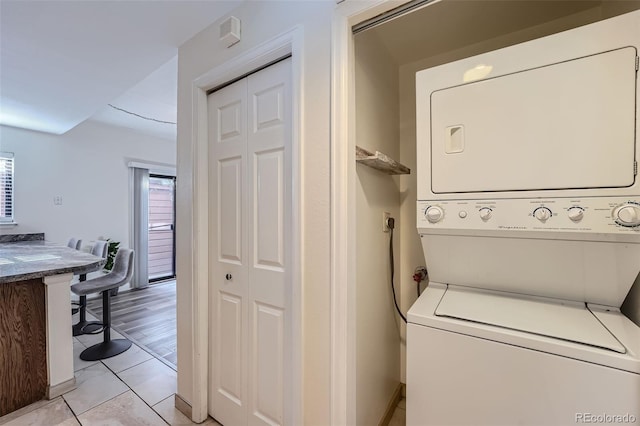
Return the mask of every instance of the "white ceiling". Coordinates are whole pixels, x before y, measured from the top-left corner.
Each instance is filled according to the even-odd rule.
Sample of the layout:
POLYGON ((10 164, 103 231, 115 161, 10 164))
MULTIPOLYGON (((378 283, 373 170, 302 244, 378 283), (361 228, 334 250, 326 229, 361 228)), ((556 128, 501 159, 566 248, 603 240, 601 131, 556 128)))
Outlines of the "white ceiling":
POLYGON ((94 115, 97 120, 140 130, 175 140, 175 126, 142 119, 111 108, 108 104, 151 118, 176 122, 176 54, 179 46, 214 21, 230 11, 243 0, 185 1, 181 0, 143 1, 94 0, 90 1, 28 1, 0 0, 0 124, 59 134, 64 133, 94 115))
MULTIPOLYGON (((564 17, 600 7, 605 0, 555 0, 551 1, 531 0, 516 0, 512 1, 498 0, 445 0, 428 6, 374 28, 371 32, 375 33, 398 64, 404 64, 454 51, 479 42, 552 21, 564 17)), ((590 14, 590 18, 601 15, 598 13, 590 14)), ((637 0, 624 3, 637 3, 637 0)))
POLYGON ((129 128, 149 134, 153 136, 165 139, 176 140, 177 94, 177 55, 136 85, 114 100, 94 114, 91 119, 112 125, 129 128))

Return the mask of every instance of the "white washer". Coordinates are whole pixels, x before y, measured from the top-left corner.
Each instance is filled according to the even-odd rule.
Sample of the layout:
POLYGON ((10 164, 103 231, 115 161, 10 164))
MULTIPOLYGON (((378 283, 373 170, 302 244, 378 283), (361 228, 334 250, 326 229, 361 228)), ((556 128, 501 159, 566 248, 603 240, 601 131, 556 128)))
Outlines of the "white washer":
POLYGON ((423 294, 408 313, 407 394, 407 425, 564 425, 586 423, 595 416, 609 415, 605 423, 626 423, 637 424, 640 420, 640 329, 616 310, 558 301, 510 295, 431 282, 423 294), (580 335, 586 342, 573 342, 580 335), (531 332, 518 331, 527 327, 531 332))
POLYGON ((408 313, 407 344, 407 425, 562 425, 587 423, 640 424, 640 328, 618 310, 640 272, 640 154, 638 62, 640 15, 637 11, 583 27, 423 71, 416 76, 418 194, 417 221, 431 283, 408 313))

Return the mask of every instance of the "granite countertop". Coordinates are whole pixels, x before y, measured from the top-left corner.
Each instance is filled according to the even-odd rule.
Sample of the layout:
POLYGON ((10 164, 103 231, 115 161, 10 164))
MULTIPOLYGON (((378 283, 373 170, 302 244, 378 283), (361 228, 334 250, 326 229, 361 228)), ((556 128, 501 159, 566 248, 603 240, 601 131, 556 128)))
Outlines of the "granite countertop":
POLYGON ((7 283, 67 273, 82 274, 99 270, 104 265, 105 260, 91 254, 69 248, 63 245, 44 241, 23 241, 21 242, 0 243, 0 283, 7 283))

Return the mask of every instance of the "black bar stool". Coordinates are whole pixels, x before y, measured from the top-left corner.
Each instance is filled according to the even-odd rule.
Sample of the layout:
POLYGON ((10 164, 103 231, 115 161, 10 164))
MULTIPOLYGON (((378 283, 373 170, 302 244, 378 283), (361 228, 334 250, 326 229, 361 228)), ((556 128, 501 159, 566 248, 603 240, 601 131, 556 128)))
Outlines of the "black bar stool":
MULTIPOLYGON (((101 329, 101 324, 98 322, 86 322, 86 307, 87 303, 85 294, 79 297, 78 309, 80 317, 78 323, 74 324, 72 327, 73 336, 77 336, 86 333, 91 333, 101 329)), ((98 240, 93 245, 91 252, 94 255, 104 259, 107 257, 108 245, 108 241, 98 240)), ((86 274, 81 274, 79 277, 80 282, 86 282, 86 274)))
POLYGON ((132 343, 126 339, 119 339, 111 340, 110 331, 111 319, 110 290, 116 288, 125 284, 131 280, 133 271, 133 267, 134 251, 130 249, 119 249, 116 255, 112 271, 107 275, 75 284, 71 286, 71 290, 76 294, 81 296, 93 293, 101 292, 103 301, 103 311, 101 328, 89 334, 94 334, 103 333, 103 341, 84 350, 80 355, 80 359, 87 361, 92 361, 99 360, 115 356, 129 349, 132 343))

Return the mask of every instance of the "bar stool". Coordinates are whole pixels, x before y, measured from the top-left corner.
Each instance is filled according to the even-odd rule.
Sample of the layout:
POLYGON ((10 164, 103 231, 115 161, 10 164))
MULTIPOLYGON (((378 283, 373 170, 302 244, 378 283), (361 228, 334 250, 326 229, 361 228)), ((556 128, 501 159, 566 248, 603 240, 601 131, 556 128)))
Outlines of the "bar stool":
MULTIPOLYGON (((73 325, 72 328, 73 336, 77 336, 82 334, 95 332, 101 328, 101 324, 98 322, 86 322, 86 307, 87 303, 85 294, 79 297, 79 303, 72 313, 77 309, 80 315, 79 322, 73 325)), ((98 240, 94 244, 90 253, 103 259, 107 258, 108 245, 107 241, 98 240)), ((81 274, 79 277, 80 282, 86 282, 86 274, 81 274)))
POLYGON ((103 305, 102 324, 102 328, 89 334, 94 334, 103 333, 103 341, 84 350, 80 355, 80 359, 87 361, 95 361, 115 356, 129 349, 132 343, 126 339, 118 339, 112 340, 110 335, 111 317, 110 290, 125 284, 131 280, 133 271, 133 265, 134 251, 130 249, 119 249, 116 255, 112 271, 108 274, 100 277, 75 284, 71 286, 71 290, 76 294, 81 296, 93 293, 101 292, 103 305))
POLYGON ((82 239, 70 238, 67 245, 68 247, 76 250, 80 250, 82 243, 82 239))

